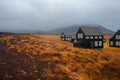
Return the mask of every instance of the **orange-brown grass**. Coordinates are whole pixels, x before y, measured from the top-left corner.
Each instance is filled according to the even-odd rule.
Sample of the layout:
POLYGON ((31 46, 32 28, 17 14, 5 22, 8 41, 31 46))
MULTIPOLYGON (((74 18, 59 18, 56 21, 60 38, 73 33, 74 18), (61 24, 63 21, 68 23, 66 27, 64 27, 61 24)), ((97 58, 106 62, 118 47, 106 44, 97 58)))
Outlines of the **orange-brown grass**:
MULTIPOLYGON (((77 48, 73 47, 72 43, 64 41, 60 41, 60 40, 59 36, 51 35, 28 34, 24 35, 22 34, 16 35, 17 34, 12 34, 7 36, 7 35, 0 37, 0 79, 3 80, 27 80, 31 79, 34 80, 120 80, 120 48, 116 48, 110 47, 108 45, 108 40, 107 41, 104 48, 102 49, 91 49, 77 48)), ((107 36, 106 38, 109 39, 111 37, 107 36)))

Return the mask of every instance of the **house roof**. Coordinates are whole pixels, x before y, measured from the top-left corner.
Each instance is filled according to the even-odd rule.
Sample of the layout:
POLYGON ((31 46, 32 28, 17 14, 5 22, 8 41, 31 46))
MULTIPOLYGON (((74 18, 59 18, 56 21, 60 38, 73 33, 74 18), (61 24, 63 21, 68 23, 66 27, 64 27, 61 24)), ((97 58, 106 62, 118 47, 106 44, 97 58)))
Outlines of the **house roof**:
POLYGON ((76 38, 75 33, 66 32, 64 33, 63 33, 60 35, 64 34, 66 36, 71 36, 72 38, 76 38))
POLYGON ((87 35, 103 35, 99 28, 97 27, 80 27, 84 34, 87 35))
POLYGON ((116 33, 116 35, 120 35, 120 31, 119 29, 116 33))
POLYGON ((113 40, 115 36, 116 35, 120 35, 120 30, 118 30, 114 35, 113 37, 108 40, 113 40))

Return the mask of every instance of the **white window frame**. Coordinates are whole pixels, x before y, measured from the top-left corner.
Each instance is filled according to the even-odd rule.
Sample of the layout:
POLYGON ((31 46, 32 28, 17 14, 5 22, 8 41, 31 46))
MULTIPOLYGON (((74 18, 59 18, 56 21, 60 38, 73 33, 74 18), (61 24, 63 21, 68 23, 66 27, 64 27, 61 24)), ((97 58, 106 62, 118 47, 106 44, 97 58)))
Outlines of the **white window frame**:
POLYGON ((95 39, 98 39, 98 36, 95 36, 95 39))
POLYGON ((93 36, 90 36, 90 39, 93 39, 93 36))
POLYGON ((62 35, 62 37, 65 37, 65 35, 62 35))
POLYGON ((69 36, 68 38, 68 42, 70 40, 69 36))
POLYGON ((65 40, 67 40, 67 37, 65 37, 65 40))
POLYGON ((89 39, 91 37, 87 36, 86 35, 86 39, 89 39))
POLYGON ((119 34, 119 38, 120 40, 120 36, 119 34))
POLYGON ((118 41, 118 46, 120 46, 120 41, 118 41))
POLYGON ((97 47, 98 47, 98 41, 94 41, 94 46, 97 47))
POLYGON ((116 35, 116 39, 119 39, 119 35, 116 35))
POLYGON ((83 33, 78 33, 77 37, 78 35, 78 39, 82 39, 83 37, 83 33))
POLYGON ((99 36, 99 39, 102 39, 102 36, 99 36))
POLYGON ((119 46, 119 42, 117 40, 116 42, 116 46, 119 46))
POLYGON ((74 41, 75 42, 77 42, 76 38, 74 41))
POLYGON ((67 37, 67 40, 69 40, 69 37, 67 37))
POLYGON ((63 37, 62 40, 65 40, 63 37))
POLYGON ((113 41, 110 41, 110 45, 113 46, 113 41))
POLYGON ((102 41, 99 41, 99 46, 102 46, 102 41))
POLYGON ((80 33, 78 33, 77 37, 80 38, 80 33))
POLYGON ((70 42, 71 41, 71 37, 69 37, 70 42))

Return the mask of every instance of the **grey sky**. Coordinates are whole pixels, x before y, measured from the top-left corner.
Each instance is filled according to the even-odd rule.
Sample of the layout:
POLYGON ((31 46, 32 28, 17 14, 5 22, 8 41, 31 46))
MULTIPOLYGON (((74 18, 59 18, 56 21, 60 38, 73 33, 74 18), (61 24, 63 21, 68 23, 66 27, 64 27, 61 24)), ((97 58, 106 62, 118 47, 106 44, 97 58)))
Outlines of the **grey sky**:
POLYGON ((109 29, 114 30, 120 29, 120 0, 0 0, 0 29, 21 29, 40 30, 47 30, 55 28, 65 27, 66 26, 84 24, 100 24, 109 29))

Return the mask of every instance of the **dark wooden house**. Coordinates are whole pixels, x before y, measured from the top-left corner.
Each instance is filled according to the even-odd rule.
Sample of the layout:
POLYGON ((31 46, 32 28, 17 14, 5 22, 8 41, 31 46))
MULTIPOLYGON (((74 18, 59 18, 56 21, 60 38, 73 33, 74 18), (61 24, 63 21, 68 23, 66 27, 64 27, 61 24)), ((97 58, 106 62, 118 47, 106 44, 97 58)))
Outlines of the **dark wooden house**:
POLYGON ((98 27, 80 27, 76 35, 76 39, 74 43, 74 46, 78 47, 89 48, 103 48, 103 44, 105 44, 103 42, 104 36, 101 31, 100 31, 98 27))
POLYGON ((61 40, 64 41, 71 41, 72 37, 73 36, 63 33, 61 35, 61 40))
POLYGON ((118 30, 115 34, 109 41, 110 48, 111 47, 120 47, 120 30, 118 30))

